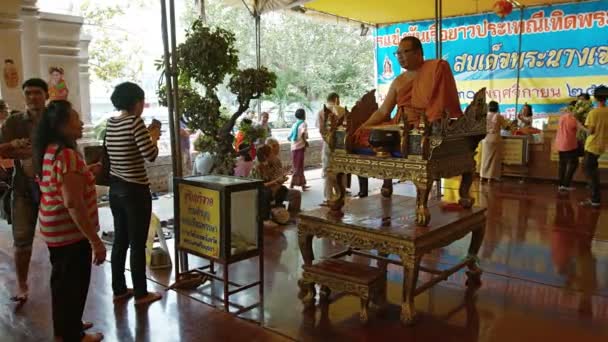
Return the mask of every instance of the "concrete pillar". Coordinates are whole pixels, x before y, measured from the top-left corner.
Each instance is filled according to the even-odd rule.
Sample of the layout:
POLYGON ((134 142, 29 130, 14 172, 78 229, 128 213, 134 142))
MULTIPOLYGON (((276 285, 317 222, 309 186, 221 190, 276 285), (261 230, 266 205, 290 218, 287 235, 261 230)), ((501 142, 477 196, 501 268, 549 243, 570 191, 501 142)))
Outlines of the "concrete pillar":
POLYGON ((81 104, 81 111, 80 111, 82 120, 85 124, 83 138, 79 143, 81 145, 95 145, 99 143, 95 137, 94 126, 92 122, 91 108, 90 87, 89 60, 89 54, 88 50, 91 39, 91 37, 87 35, 83 35, 80 40, 79 47, 80 51, 79 68, 80 94, 81 104))
POLYGON ((89 56, 88 48, 91 41, 91 37, 87 35, 83 35, 80 40, 79 45, 79 77, 80 89, 81 111, 82 119, 86 126, 92 123, 91 113, 90 92, 89 56))
POLYGON ((37 0, 23 0, 21 12, 22 28, 22 32, 21 37, 23 68, 24 79, 45 76, 44 74, 40 75, 39 28, 39 11, 36 5, 37 0))
POLYGON ((24 105, 24 101, 20 87, 23 80, 23 72, 21 46, 21 32, 22 22, 20 18, 21 6, 21 0, 2 0, 0 3, 0 66, 2 70, 0 72, 0 98, 4 99, 11 108, 19 110, 23 109, 24 105))

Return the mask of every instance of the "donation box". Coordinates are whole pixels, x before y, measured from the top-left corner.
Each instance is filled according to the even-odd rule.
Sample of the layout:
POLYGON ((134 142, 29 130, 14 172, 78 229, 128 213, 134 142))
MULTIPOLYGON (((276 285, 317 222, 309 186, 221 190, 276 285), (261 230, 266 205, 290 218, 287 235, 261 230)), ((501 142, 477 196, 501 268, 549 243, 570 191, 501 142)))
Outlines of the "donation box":
POLYGON ((212 260, 227 263, 248 258, 258 254, 263 245, 262 223, 259 213, 259 207, 261 192, 263 185, 261 181, 237 177, 217 175, 177 178, 176 206, 177 222, 176 239, 179 250, 212 260))

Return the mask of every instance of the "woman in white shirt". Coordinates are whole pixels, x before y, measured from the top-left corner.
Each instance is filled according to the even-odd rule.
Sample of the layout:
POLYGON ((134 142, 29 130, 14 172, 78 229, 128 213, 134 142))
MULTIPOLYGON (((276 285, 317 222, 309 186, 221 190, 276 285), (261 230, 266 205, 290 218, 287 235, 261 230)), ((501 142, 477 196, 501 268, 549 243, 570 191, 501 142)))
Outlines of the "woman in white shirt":
POLYGON ((500 180, 502 173, 502 165, 503 155, 501 131, 504 128, 508 126, 508 122, 500 115, 499 108, 499 104, 495 101, 491 101, 488 106, 489 111, 487 115, 487 132, 486 137, 483 142, 480 174, 482 181, 487 180, 501 181, 500 180))
POLYGON ((297 120, 292 127, 291 133, 288 139, 291 141, 292 161, 293 173, 290 187, 300 186, 305 192, 308 188, 304 173, 305 150, 308 145, 307 138, 308 140, 307 125, 305 121, 306 115, 304 109, 298 109, 295 114, 297 120))

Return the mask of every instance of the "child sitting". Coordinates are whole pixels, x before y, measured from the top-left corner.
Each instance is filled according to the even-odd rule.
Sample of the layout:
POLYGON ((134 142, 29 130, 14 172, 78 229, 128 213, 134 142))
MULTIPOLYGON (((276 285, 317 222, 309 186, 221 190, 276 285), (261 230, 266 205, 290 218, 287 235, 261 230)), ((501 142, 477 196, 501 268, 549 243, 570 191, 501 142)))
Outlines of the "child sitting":
POLYGON ((238 151, 238 155, 236 163, 234 170, 234 175, 238 177, 249 177, 250 174, 253 167, 253 161, 250 152, 250 144, 240 144, 238 151))

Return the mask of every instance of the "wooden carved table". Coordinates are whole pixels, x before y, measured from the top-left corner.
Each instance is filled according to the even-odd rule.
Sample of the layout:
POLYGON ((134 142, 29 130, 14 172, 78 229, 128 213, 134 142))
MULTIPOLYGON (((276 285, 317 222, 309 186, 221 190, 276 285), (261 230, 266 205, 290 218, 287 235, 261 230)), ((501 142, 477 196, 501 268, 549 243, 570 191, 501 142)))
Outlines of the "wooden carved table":
MULTIPOLYGON (((380 261, 380 267, 386 267, 386 263, 394 263, 404 267, 403 295, 401 309, 401 321, 406 324, 414 323, 416 316, 414 297, 463 268, 468 266, 467 277, 467 286, 478 287, 481 283, 481 270, 478 266, 477 254, 483 241, 486 220, 485 216, 486 208, 475 207, 457 211, 446 211, 442 209, 439 202, 433 200, 429 202, 429 209, 433 217, 432 223, 425 227, 417 226, 416 221, 415 198, 400 196, 385 198, 377 195, 366 198, 353 200, 347 203, 348 209, 343 217, 331 215, 328 208, 321 208, 301 213, 298 228, 299 245, 305 265, 312 266, 314 259, 312 242, 314 237, 330 239, 344 244, 349 249, 330 257, 339 257, 352 254, 363 255, 380 261), (467 255, 462 261, 446 270, 438 270, 428 269, 420 265, 423 255, 435 249, 446 246, 466 236, 469 232, 473 234, 467 255), (419 271, 427 272, 434 275, 431 280, 417 287, 417 283, 419 271), (397 255, 401 260, 388 259, 388 255, 397 255), (370 250, 378 251, 377 255, 369 254, 370 250)), ((314 282, 309 279, 301 279, 299 296, 305 306, 313 305, 316 292, 314 282)))
MULTIPOLYGON (((342 216, 346 193, 342 179, 348 173, 365 177, 413 182, 416 187, 415 220, 418 225, 425 226, 429 224, 432 216, 428 207, 429 195, 434 181, 443 178, 449 178, 462 175, 459 191, 460 198, 459 204, 466 208, 472 207, 473 200, 469 193, 473 180, 473 171, 475 167, 474 154, 466 150, 468 142, 461 138, 452 142, 449 152, 435 159, 427 160, 414 155, 407 158, 386 158, 337 152, 331 152, 328 169, 328 177, 336 177, 332 184, 337 195, 331 203, 332 215, 342 216)), ((383 187, 383 197, 390 197, 393 191, 385 192, 386 188, 383 187)))

